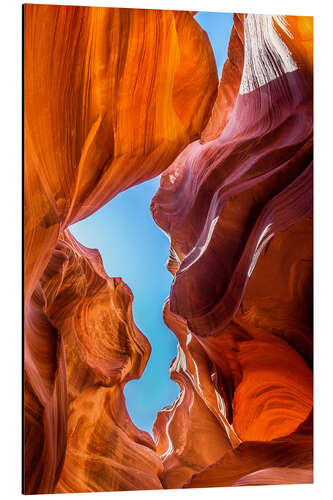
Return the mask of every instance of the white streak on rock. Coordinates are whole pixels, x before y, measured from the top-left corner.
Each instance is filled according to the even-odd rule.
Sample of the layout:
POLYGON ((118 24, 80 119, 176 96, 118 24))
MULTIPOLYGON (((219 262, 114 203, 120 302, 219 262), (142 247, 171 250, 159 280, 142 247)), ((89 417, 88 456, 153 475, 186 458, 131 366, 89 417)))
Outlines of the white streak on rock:
POLYGON ((283 74, 295 71, 298 69, 297 65, 290 51, 287 46, 280 37, 274 25, 274 19, 282 29, 290 36, 291 36, 283 16, 279 16, 247 14, 244 19, 244 28, 245 50, 244 65, 241 84, 239 94, 247 94, 261 87, 274 80, 283 74))

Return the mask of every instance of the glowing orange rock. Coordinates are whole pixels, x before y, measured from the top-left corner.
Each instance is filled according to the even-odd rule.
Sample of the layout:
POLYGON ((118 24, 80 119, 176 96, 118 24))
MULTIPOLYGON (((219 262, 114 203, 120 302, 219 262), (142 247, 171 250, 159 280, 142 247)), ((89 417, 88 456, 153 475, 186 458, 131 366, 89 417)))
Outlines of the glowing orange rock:
POLYGON ((244 15, 234 14, 234 24, 231 32, 228 49, 228 57, 224 65, 221 79, 216 100, 213 108, 211 117, 206 127, 201 135, 201 142, 210 141, 218 137, 227 123, 233 110, 240 87, 243 69, 244 59, 244 39, 242 19, 244 15))
POLYGON ((90 215, 122 190, 159 174, 175 157, 186 144, 198 137, 207 121, 216 94, 217 78, 216 65, 207 36, 189 13, 183 12, 37 5, 25 5, 25 213, 26 282, 33 290, 54 246, 56 238, 68 225, 90 215))
MULTIPOLYGON (((217 73, 213 53, 206 35, 188 12, 181 12, 37 5, 24 5, 25 67, 24 72, 25 122, 24 130, 25 162, 24 168, 25 248, 25 440, 25 493, 48 493, 54 491, 61 473, 67 444, 67 393, 72 383, 63 334, 64 324, 55 321, 54 301, 65 294, 70 305, 75 295, 79 302, 85 295, 86 280, 95 280, 94 271, 85 274, 86 265, 76 267, 74 276, 59 276, 68 266, 68 256, 59 237, 69 225, 91 214, 121 191, 160 173, 188 143, 199 136, 208 119, 217 89, 217 73), (42 282, 47 283, 47 290, 43 289, 42 282)), ((95 339, 82 318, 78 341, 86 364, 105 381, 117 375, 124 384, 126 370, 134 377, 149 354, 149 346, 145 342, 138 351, 127 345, 124 353, 119 352, 119 344, 95 339)), ((75 437, 71 436, 68 442, 73 454, 66 454, 66 465, 59 487, 62 491, 86 491, 103 489, 132 488, 134 484, 124 462, 118 478, 110 473, 107 485, 93 478, 76 476, 75 486, 67 473, 68 467, 75 469, 73 456, 78 452, 75 437)), ((144 468, 153 470, 151 479, 136 469, 138 488, 160 487, 156 477, 160 461, 152 452, 144 468)), ((135 445, 140 439, 129 423, 125 424, 126 446, 131 447, 133 455, 142 453, 135 445)), ((104 409, 111 393, 100 388, 96 400, 104 409)), ((112 397, 121 403, 122 393, 114 389, 112 397)), ((106 411, 102 414, 112 427, 113 417, 106 411)), ((126 329, 121 321, 118 332, 120 340, 126 329)), ((122 311, 129 306, 126 301, 116 305, 122 311)), ((92 452, 94 462, 96 453, 104 454, 99 447, 92 452)), ((70 431, 76 416, 71 416, 68 427, 70 431)), ((74 406, 79 415, 82 406, 78 403, 74 406)), ((106 461, 102 459, 99 466, 107 468, 106 461)), ((128 422, 127 412, 120 417, 128 422)), ((81 446, 90 446, 88 441, 81 446)))
MULTIPOLYGON (((28 430, 27 437, 41 453, 36 457, 39 471, 44 471, 50 478, 55 457, 63 453, 64 467, 61 473, 62 460, 57 466, 55 481, 57 481, 56 492, 79 492, 136 489, 157 489, 161 487, 158 475, 162 470, 161 462, 155 451, 155 446, 150 436, 133 425, 127 412, 122 389, 127 381, 141 376, 150 355, 150 344, 134 323, 131 308, 133 298, 130 289, 118 278, 110 278, 105 273, 99 253, 82 246, 66 231, 59 239, 51 259, 40 281, 40 290, 45 299, 44 312, 58 335, 58 341, 65 356, 59 368, 59 374, 56 378, 63 389, 55 391, 55 399, 60 407, 59 416, 62 427, 46 426, 42 408, 27 412, 28 430), (43 442, 46 436, 50 442, 53 456, 45 453, 47 448, 43 442), (53 441, 57 436, 60 442, 53 441)), ((37 478, 27 476, 32 490, 37 478)), ((38 489, 46 488, 44 481, 38 489)), ((31 400, 28 393, 25 401, 31 400)), ((25 447, 30 454, 29 444, 25 447)))
POLYGON ((167 325, 176 335, 179 341, 177 356, 170 368, 171 378, 179 384, 181 391, 176 401, 170 406, 165 408, 159 412, 153 428, 158 453, 163 461, 164 472, 160 475, 162 484, 166 488, 179 488, 196 472, 214 462, 227 451, 240 442, 232 427, 228 422, 224 413, 223 401, 212 382, 211 375, 211 363, 204 350, 196 338, 192 336, 183 320, 170 312, 169 305, 167 301, 164 310, 164 319, 167 325))
POLYGON ((237 486, 254 484, 275 484, 308 483, 313 481, 312 465, 313 461, 312 413, 293 433, 285 437, 266 442, 245 442, 235 449, 227 453, 218 461, 195 475, 186 483, 185 487, 202 487, 237 486))
POLYGON ((163 410, 157 418, 155 432, 164 468, 162 484, 180 487, 191 471, 203 467, 186 483, 187 487, 308 482, 312 480, 312 428, 302 426, 312 411, 312 153, 313 119, 312 115, 311 28, 309 19, 278 16, 235 15, 229 48, 229 60, 225 63, 217 99, 209 122, 199 141, 192 142, 162 175, 160 187, 151 204, 153 218, 169 236, 171 241, 168 268, 174 275, 170 296, 170 316, 179 319, 169 325, 180 340, 180 353, 171 369, 173 377, 181 386, 181 395, 172 408, 163 410), (218 399, 219 430, 211 433, 217 437, 213 444, 206 438, 208 450, 222 454, 215 464, 209 464, 209 455, 198 438, 199 427, 204 435, 208 412, 212 411, 209 397, 214 390, 218 399), (200 411, 191 410, 192 392, 202 403, 200 411), (306 450, 298 462, 295 457, 304 446, 306 450), (181 417, 185 405, 191 418, 181 417), (224 432, 227 438, 225 444, 218 435, 224 432), (287 456, 279 460, 280 447, 287 456), (199 344, 203 354, 193 348, 199 344), (186 366, 176 375, 178 366, 186 366), (183 338, 178 333, 180 323, 183 338))

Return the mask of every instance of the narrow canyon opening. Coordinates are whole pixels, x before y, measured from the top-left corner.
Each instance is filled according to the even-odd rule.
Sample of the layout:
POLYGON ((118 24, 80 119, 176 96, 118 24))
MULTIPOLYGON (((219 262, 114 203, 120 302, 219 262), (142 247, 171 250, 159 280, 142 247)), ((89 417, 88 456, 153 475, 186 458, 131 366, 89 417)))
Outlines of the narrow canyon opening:
MULTIPOLYGON (((89 248, 97 248, 102 256, 104 267, 110 276, 121 277, 133 292, 133 315, 135 323, 148 339, 152 349, 151 355, 141 378, 129 381, 126 385, 124 391, 127 409, 132 420, 137 427, 152 433, 153 424, 159 410, 173 402, 179 393, 179 386, 169 378, 169 367, 177 352, 177 339, 163 321, 162 312, 164 300, 168 297, 172 280, 172 276, 165 266, 169 252, 169 240, 155 223, 150 212, 150 203, 159 186, 160 176, 133 187, 121 193, 106 205, 89 217, 71 226, 70 230, 78 241, 89 248)), ((219 79, 227 56, 228 45, 233 22, 233 15, 229 13, 200 12, 194 17, 208 35, 214 52, 219 79)))
POLYGON ((128 411, 135 425, 141 429, 152 432, 152 426, 158 411, 176 398, 179 391, 178 385, 169 378, 169 366, 176 353, 177 339, 164 323, 162 317, 163 302, 169 293, 172 277, 164 266, 169 250, 169 240, 154 222, 150 212, 150 201, 159 186, 159 177, 133 187, 121 193, 105 206, 88 218, 71 226, 70 231, 85 246, 98 249, 103 259, 104 268, 110 276, 119 277, 131 288, 134 297, 133 304, 133 315, 135 323, 148 339, 153 349, 150 358, 141 378, 127 383, 124 390, 128 411))
MULTIPOLYGON (((150 203, 159 186, 160 176, 133 187, 121 193, 106 205, 89 217, 71 226, 70 230, 78 241, 89 248, 97 248, 101 254, 105 269, 110 276, 121 277, 133 292, 133 313, 134 321, 150 342, 152 349, 151 355, 141 379, 132 380, 127 383, 124 390, 129 415, 136 426, 151 433, 157 412, 174 401, 179 393, 179 386, 169 378, 169 367, 177 352, 177 340, 175 336, 163 322, 162 311, 164 300, 168 297, 172 280, 172 276, 165 266, 169 251, 169 240, 155 223, 150 212, 150 203)), ((194 17, 208 35, 214 52, 219 79, 227 56, 228 45, 233 22, 233 15, 229 13, 200 12, 194 17)))
POLYGON ((168 11, 26 5, 24 9, 25 71, 24 89, 26 101, 24 137, 25 240, 24 355, 24 494, 166 489, 313 482, 313 372, 313 285, 313 175, 312 18, 249 14, 226 14, 168 11))

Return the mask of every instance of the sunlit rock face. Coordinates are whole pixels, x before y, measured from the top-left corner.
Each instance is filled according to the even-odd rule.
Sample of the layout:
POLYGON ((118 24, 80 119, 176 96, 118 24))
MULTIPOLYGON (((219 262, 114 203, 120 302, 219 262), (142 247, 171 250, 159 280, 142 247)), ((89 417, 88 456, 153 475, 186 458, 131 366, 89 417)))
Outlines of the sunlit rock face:
POLYGON ((156 420, 154 430, 157 446, 164 468, 161 480, 164 487, 200 487, 257 484, 286 484, 312 481, 312 149, 313 132, 312 67, 312 19, 279 16, 235 15, 228 54, 211 118, 198 141, 192 142, 162 175, 160 187, 151 204, 154 220, 170 237, 171 244, 168 268, 174 275, 169 300, 165 308, 165 320, 179 339, 178 355, 170 369, 172 378, 179 383, 181 393, 173 405, 162 410, 156 420))
POLYGON ((43 343, 36 344, 43 361, 43 354, 49 358, 49 383, 50 401, 42 410, 30 388, 24 397, 27 406, 26 433, 27 464, 35 464, 35 475, 29 476, 31 482, 41 478, 38 488, 45 491, 53 471, 55 492, 76 492, 162 488, 158 476, 162 469, 161 462, 155 451, 155 446, 150 435, 134 426, 127 413, 123 392, 124 385, 127 381, 141 376, 150 355, 150 344, 135 324, 132 315, 132 293, 120 278, 111 278, 106 275, 98 251, 85 248, 77 242, 69 232, 65 231, 59 238, 51 258, 40 280, 38 289, 34 292, 33 299, 36 310, 43 303, 37 332, 49 340, 54 337, 54 343, 43 349, 43 343))
POLYGON ((165 169, 184 147, 199 136, 208 119, 217 92, 217 70, 212 50, 207 36, 189 13, 183 12, 34 5, 26 5, 25 10, 25 201, 26 211, 25 230, 27 301, 34 289, 55 245, 58 235, 69 225, 91 214, 124 189, 155 176, 165 169))
POLYGON ((25 276, 25 454, 24 489, 26 493, 160 488, 161 463, 150 437, 133 426, 126 411, 122 392, 125 382, 141 375, 150 353, 149 343, 134 325, 131 313, 131 293, 121 280, 107 277, 95 252, 83 248, 65 231, 69 225, 90 215, 120 192, 163 171, 187 144, 199 137, 208 120, 217 92, 217 71, 212 49, 206 34, 188 12, 33 5, 24 5, 25 66, 24 71, 25 122, 24 134, 25 276))
POLYGON ((155 446, 150 435, 136 428, 128 417, 122 388, 127 381, 141 376, 150 355, 150 346, 147 340, 135 325, 132 315, 132 293, 120 278, 109 278, 105 273, 99 253, 81 246, 67 231, 59 238, 57 246, 41 281, 45 295, 53 294, 50 307, 45 311, 63 339, 66 356, 68 403, 67 442, 64 466, 54 492, 75 492, 162 488, 157 474, 162 470, 160 458, 154 452, 155 446))

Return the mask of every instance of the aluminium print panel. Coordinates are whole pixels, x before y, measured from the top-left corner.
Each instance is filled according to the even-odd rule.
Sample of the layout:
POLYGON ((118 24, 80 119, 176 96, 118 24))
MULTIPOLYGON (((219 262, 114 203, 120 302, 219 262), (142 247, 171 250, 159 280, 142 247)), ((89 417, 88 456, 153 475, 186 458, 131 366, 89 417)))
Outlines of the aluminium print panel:
POLYGON ((297 16, 205 13, 180 11, 25 4, 24 15, 24 494, 62 493, 307 483, 313 482, 312 266, 313 200, 313 18, 297 16), (120 213, 118 222, 102 214, 98 224, 89 222, 107 207, 110 214, 120 213), (106 233, 113 259, 99 245, 98 235, 106 233), (167 278, 167 298, 163 305, 155 299, 163 293, 167 278), (160 249, 158 237, 169 246, 168 254, 160 249), (150 420, 147 424, 139 421, 144 408, 150 420), (123 258, 123 270, 118 276, 117 259, 123 258), (133 269, 133 278, 124 279, 128 270, 133 269), (91 249, 86 243, 86 234, 91 235, 91 249))

